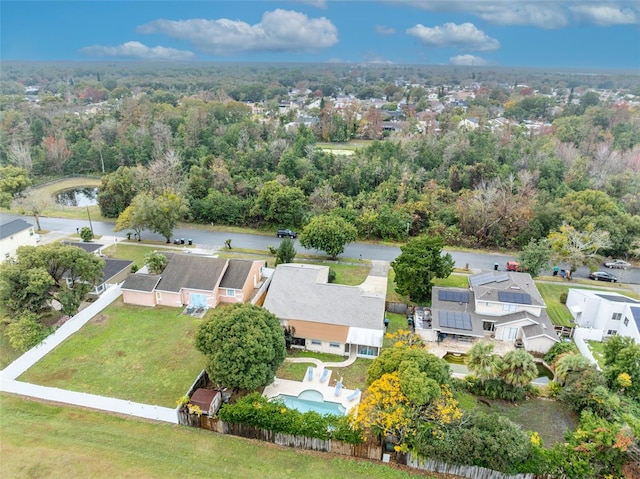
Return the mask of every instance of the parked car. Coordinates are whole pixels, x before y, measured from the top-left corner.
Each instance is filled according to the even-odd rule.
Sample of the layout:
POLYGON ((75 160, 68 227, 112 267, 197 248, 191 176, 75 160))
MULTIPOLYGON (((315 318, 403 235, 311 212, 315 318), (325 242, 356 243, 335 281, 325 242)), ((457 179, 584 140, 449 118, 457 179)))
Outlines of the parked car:
POLYGON ((286 237, 294 239, 298 236, 296 232, 289 229, 278 229, 277 234, 277 238, 282 238, 286 237))
POLYGON ((508 271, 512 271, 516 272, 521 271, 521 266, 519 262, 513 261, 507 261, 506 266, 506 270, 508 271))
POLYGON ((602 271, 597 271, 597 272, 590 273, 589 278, 593 280, 599 281, 618 282, 618 277, 610 273, 602 271))
POLYGON ((627 262, 621 259, 614 259, 614 260, 607 262, 605 262, 605 266, 609 268, 625 269, 629 269, 631 265, 627 262))

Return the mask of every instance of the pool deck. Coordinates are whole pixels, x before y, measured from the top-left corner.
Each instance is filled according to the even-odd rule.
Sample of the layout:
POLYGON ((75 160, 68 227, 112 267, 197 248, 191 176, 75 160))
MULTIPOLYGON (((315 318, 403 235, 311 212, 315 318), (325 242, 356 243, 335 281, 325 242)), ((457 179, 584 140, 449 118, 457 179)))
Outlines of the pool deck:
POLYGON ((356 395, 353 399, 349 400, 349 397, 356 391, 342 388, 336 397, 336 385, 340 378, 332 378, 333 374, 331 370, 327 370, 328 374, 324 381, 320 381, 324 370, 320 368, 313 368, 311 380, 306 372, 302 381, 294 381, 276 378, 273 383, 265 387, 263 394, 265 397, 270 398, 283 394, 294 396, 298 396, 302 391, 309 390, 317 391, 321 393, 325 402, 331 402, 340 404, 345 408, 346 414, 360 402, 361 394, 356 395))

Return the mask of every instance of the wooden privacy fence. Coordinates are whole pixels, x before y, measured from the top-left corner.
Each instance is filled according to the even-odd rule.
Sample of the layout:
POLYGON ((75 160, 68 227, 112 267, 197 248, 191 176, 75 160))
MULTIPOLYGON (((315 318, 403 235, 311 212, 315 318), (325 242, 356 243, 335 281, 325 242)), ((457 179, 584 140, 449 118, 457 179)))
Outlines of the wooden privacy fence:
POLYGON ((402 314, 406 314, 408 306, 406 303, 392 302, 386 302, 385 306, 385 310, 392 313, 402 314))
POLYGON ((257 427, 240 424, 232 424, 204 415, 198 416, 194 414, 190 414, 186 408, 182 408, 178 413, 178 420, 180 424, 192 427, 198 427, 222 434, 226 434, 273 443, 282 446, 325 452, 380 461, 382 457, 382 446, 378 444, 351 444, 335 440, 326 440, 289 434, 277 433, 257 427))
POLYGON ((513 474, 509 474, 478 466, 460 465, 454 465, 430 459, 415 458, 409 453, 406 459, 406 465, 413 468, 430 472, 434 472, 463 477, 470 479, 544 479, 547 477, 529 473, 513 474))

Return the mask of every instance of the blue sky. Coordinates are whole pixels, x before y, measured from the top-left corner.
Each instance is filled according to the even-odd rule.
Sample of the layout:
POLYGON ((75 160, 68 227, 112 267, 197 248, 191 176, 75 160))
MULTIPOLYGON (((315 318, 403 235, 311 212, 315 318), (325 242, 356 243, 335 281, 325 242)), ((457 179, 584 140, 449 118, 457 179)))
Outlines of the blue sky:
POLYGON ((0 7, 0 59, 5 60, 160 60, 244 62, 327 62, 459 65, 604 69, 640 69, 640 0, 295 0, 123 1, 21 1, 3 0, 0 7))

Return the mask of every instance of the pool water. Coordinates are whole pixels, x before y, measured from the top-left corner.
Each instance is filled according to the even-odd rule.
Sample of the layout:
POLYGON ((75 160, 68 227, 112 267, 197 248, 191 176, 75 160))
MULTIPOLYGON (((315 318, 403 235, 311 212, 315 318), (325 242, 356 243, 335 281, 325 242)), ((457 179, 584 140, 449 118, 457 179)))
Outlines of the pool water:
POLYGON ((324 401, 322 393, 314 390, 306 390, 301 392, 298 396, 287 395, 283 394, 276 396, 273 399, 282 401, 286 407, 297 410, 303 413, 310 411, 314 411, 320 414, 329 414, 341 416, 345 415, 346 410, 342 405, 337 403, 324 401))

